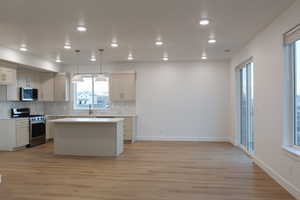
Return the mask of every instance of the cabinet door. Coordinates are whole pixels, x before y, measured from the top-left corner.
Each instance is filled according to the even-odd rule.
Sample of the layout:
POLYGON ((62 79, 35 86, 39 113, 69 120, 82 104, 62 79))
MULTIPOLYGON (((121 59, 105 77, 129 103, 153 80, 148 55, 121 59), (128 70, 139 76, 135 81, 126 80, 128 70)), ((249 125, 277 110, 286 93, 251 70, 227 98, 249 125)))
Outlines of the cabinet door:
POLYGON ((133 101, 135 100, 136 86, 135 74, 125 74, 124 77, 123 85, 124 99, 126 101, 133 101))
POLYGON ((11 84, 13 85, 9 85, 5 86, 7 87, 7 101, 18 101, 20 100, 19 95, 20 97, 19 91, 19 87, 18 89, 17 84, 11 84))
POLYGON ((132 140, 133 130, 133 119, 131 118, 125 118, 124 121, 124 139, 127 140, 132 140))
POLYGON ((0 84, 6 84, 6 79, 7 79, 6 75, 2 69, 0 69, 0 84))
POLYGON ((135 73, 116 73, 118 74, 113 74, 111 75, 110 86, 110 97, 111 101, 134 101, 135 99, 136 82, 135 81, 135 73))
POLYGON ((123 93, 122 81, 121 76, 118 74, 112 74, 110 78, 110 100, 113 101, 121 101, 123 96, 122 91, 123 93))
POLYGON ((1 68, 0 69, 0 86, 1 84, 0 92, 1 96, 0 98, 1 100, 10 101, 15 101, 19 100, 19 96, 18 95, 19 93, 17 89, 17 84, 16 71, 15 69, 1 68))
POLYGON ((52 73, 41 73, 40 76, 40 83, 39 100, 42 101, 54 101, 54 74, 52 73))
POLYGON ((15 84, 17 80, 16 79, 16 71, 15 69, 1 68, 0 71, 0 84, 6 85, 15 84))
POLYGON ((69 81, 68 77, 64 74, 57 74, 54 79, 54 101, 68 101, 69 99, 69 81))
POLYGON ((28 120, 17 120, 16 123, 16 146, 18 147, 22 147, 27 145, 28 143, 29 145, 29 124, 28 120))

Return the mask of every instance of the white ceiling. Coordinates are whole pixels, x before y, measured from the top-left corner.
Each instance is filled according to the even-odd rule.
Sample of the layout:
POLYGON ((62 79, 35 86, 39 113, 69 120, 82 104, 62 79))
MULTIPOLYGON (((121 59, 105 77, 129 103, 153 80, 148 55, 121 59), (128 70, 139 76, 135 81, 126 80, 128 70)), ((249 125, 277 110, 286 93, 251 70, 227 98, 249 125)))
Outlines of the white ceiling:
POLYGON ((161 59, 164 52, 168 53, 170 60, 178 61, 189 60, 200 60, 202 52, 205 50, 209 59, 219 60, 229 58, 231 54, 223 51, 228 48, 233 52, 245 45, 255 34, 267 25, 295 0, 105 0, 0 0, 0 45, 11 48, 18 49, 22 43, 26 43, 30 51, 26 52, 49 59, 55 60, 56 55, 60 54, 64 64, 70 64, 78 60, 73 52, 76 48, 82 50, 80 64, 90 64, 89 58, 92 52, 99 48, 105 48, 105 59, 112 61, 125 61, 130 50, 137 61, 157 61, 161 59), (200 27, 199 20, 203 16, 212 19, 212 24, 206 27, 200 27), (80 33, 75 30, 78 23, 85 23, 88 28, 87 33, 80 33), (166 44, 162 47, 157 47, 153 44, 157 37, 161 37, 166 44), (66 40, 71 40, 73 50, 63 50, 63 46, 66 40), (207 41, 212 34, 217 38, 217 44, 209 45, 207 41), (110 43, 115 37, 121 47, 112 49, 110 43))

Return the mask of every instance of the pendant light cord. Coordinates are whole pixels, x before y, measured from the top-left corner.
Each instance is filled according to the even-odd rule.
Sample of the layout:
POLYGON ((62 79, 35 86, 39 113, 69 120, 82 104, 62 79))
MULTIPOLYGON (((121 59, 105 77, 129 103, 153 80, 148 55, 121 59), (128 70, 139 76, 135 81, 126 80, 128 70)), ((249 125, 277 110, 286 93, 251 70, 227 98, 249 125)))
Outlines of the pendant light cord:
POLYGON ((99 58, 100 70, 100 74, 103 74, 103 55, 104 49, 99 49, 100 54, 99 52, 99 58))
POLYGON ((77 61, 77 74, 79 74, 79 58, 80 50, 75 50, 75 52, 78 58, 77 61))

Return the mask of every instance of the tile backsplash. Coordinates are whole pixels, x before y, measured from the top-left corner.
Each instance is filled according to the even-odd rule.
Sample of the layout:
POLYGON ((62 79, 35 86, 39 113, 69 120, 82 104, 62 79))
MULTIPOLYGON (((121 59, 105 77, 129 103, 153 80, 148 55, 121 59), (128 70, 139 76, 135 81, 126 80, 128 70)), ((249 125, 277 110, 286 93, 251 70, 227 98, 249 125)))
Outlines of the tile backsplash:
MULTIPOLYGON (((50 115, 69 114, 80 115, 80 114, 84 115, 88 114, 88 111, 86 111, 74 110, 72 101, 68 102, 64 102, 46 103, 45 106, 45 113, 50 115)), ((116 102, 112 103, 109 109, 100 111, 100 110, 95 111, 92 113, 97 114, 134 114, 136 113, 136 109, 135 102, 116 102)))
MULTIPOLYGON (((18 102, 0 102, 0 118, 5 118, 10 117, 10 109, 13 108, 30 108, 32 114, 39 114, 58 115, 69 114, 80 115, 80 114, 84 115, 88 114, 88 111, 85 111, 75 110, 74 111, 72 102, 18 102)), ((104 111, 94 111, 94 114, 134 114, 136 113, 136 109, 135 102, 120 102, 116 103, 113 103, 109 109, 104 111)))
POLYGON ((32 114, 45 114, 45 107, 44 103, 40 102, 0 102, 0 118, 5 118, 10 117, 10 109, 13 108, 30 108, 32 114))

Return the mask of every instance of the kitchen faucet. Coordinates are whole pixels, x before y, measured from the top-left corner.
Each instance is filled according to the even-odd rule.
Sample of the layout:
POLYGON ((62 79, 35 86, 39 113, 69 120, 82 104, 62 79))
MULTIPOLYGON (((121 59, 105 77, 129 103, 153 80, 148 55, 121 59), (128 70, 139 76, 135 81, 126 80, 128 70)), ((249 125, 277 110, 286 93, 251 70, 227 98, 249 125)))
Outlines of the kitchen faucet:
POLYGON ((89 115, 92 115, 93 113, 93 112, 91 104, 89 104, 89 115))

